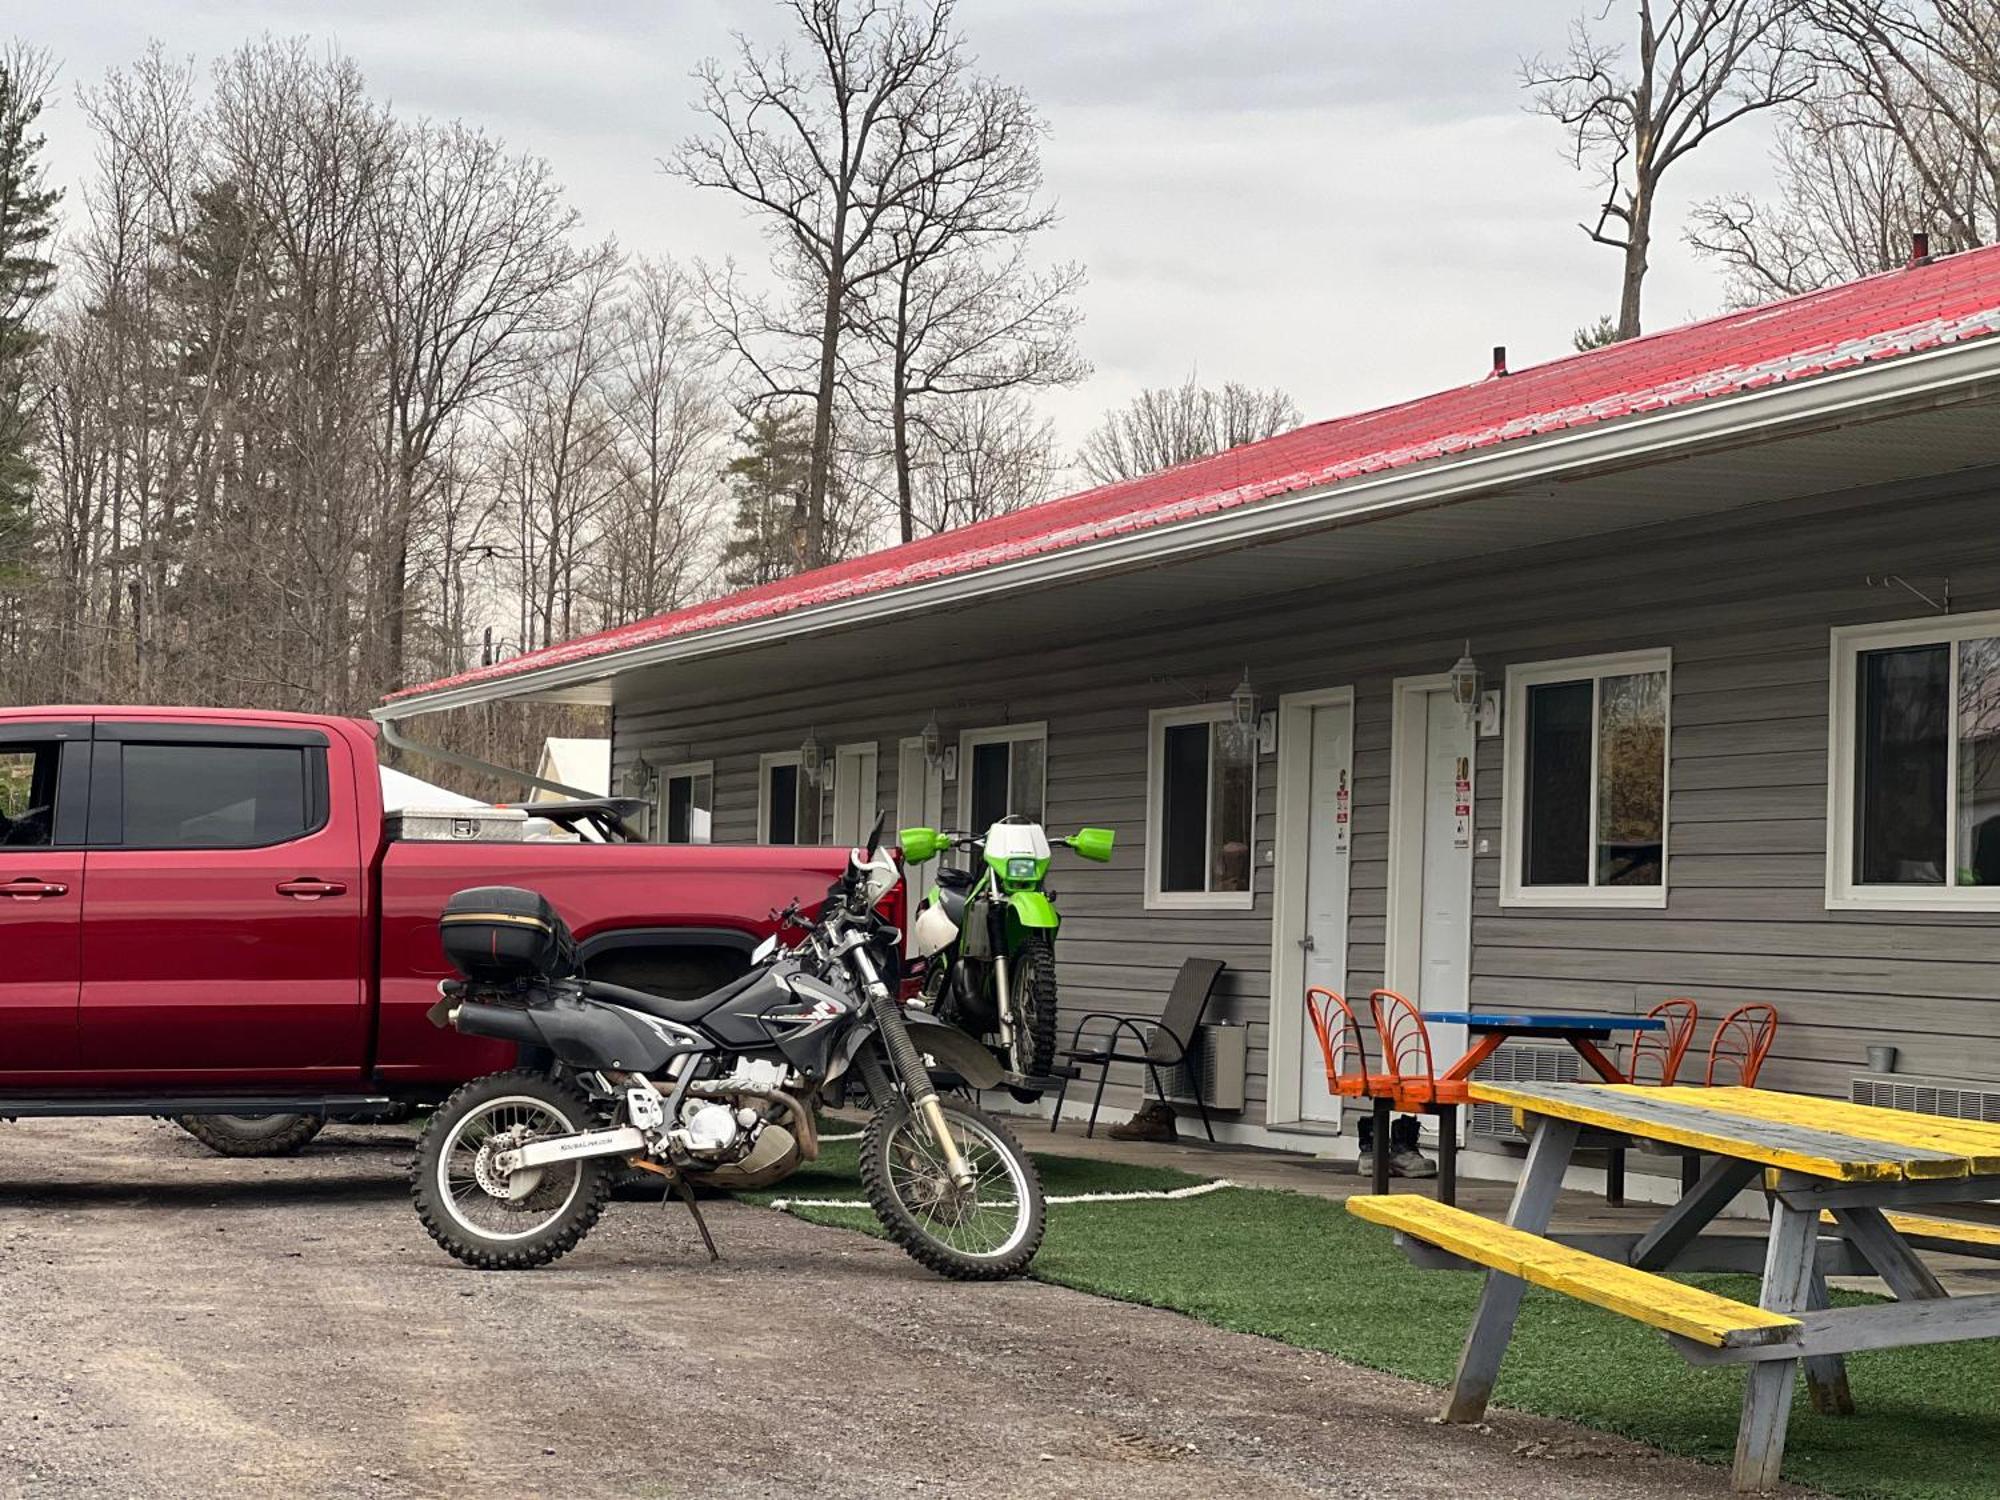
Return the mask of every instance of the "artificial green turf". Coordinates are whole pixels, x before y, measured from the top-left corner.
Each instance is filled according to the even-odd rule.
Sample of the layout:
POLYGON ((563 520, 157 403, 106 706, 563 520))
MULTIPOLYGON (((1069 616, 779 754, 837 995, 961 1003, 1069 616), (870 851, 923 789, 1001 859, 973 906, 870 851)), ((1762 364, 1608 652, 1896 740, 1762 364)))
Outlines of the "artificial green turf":
MULTIPOLYGON (((1190 1200, 1051 1206, 1047 1237, 1031 1272, 1042 1280, 1105 1296, 1171 1309, 1218 1326, 1261 1335, 1437 1385, 1449 1383, 1480 1287, 1477 1275, 1417 1270, 1393 1247, 1389 1233, 1351 1217, 1337 1202, 1286 1192, 1231 1189, 1190 1200)), ((1794 1406, 1784 1472, 1793 1481, 1857 1500, 1989 1500, 2000 1495, 2000 1340, 1851 1355, 1847 1364, 1859 1415, 1835 1419, 1815 1413, 1801 1390, 1794 1406)), ((1495 1394, 1501 1404, 1614 1432, 1681 1454, 1726 1464, 1733 1454, 1743 1376, 1740 1371, 1692 1368, 1649 1328, 1556 1294, 1530 1288, 1495 1394)), ((1047 1194, 1170 1188, 1201 1180, 1180 1172, 1037 1155, 1047 1194)), ((761 1198, 849 1198, 858 1194, 852 1144, 835 1143, 821 1162, 761 1198)), ((867 1211, 812 1209, 797 1212, 816 1222, 880 1232, 867 1211)), ((1754 1280, 1713 1276, 1688 1279, 1748 1302, 1757 1297, 1754 1280)))

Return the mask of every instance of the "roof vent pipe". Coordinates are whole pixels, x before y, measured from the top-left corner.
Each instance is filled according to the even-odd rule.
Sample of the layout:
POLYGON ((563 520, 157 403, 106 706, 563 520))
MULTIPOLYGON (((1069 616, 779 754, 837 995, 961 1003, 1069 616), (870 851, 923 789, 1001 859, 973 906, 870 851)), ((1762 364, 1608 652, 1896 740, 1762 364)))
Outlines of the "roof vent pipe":
POLYGON ((1911 254, 1908 264, 1911 268, 1931 264, 1930 240, 1928 233, 1922 230, 1913 232, 1911 239, 1911 254))
POLYGON ((1507 365, 1507 351, 1505 345, 1495 345, 1492 350, 1492 361, 1491 376, 1495 378, 1508 376, 1509 372, 1507 365))

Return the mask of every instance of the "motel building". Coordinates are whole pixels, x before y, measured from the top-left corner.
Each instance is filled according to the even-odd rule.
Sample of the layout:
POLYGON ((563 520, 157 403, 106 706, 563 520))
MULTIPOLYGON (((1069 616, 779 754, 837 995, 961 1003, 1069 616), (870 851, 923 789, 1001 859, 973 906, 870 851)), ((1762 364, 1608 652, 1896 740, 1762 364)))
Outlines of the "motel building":
MULTIPOLYGON (((1318 984, 1359 1000, 1385 984, 1434 1009, 1633 1012, 1685 995, 1702 1008, 1693 1080, 1715 1019, 1741 1003, 1769 1002, 1781 1019, 1763 1085, 2000 1121, 2000 247, 1960 254, 1612 346, 1331 421, 407 690, 376 712, 419 738, 423 713, 514 699, 608 705, 615 790, 651 800, 655 838, 774 843, 857 840, 882 807, 894 823, 981 827, 1007 812, 1117 832, 1109 866, 1055 857, 1063 1036, 1085 1011, 1156 1018, 1181 961, 1200 954, 1228 964, 1200 1049, 1222 1139, 1315 1151, 1341 1123, 1301 1001, 1318 984), (1869 1047, 1894 1046, 1894 1072, 1870 1071, 1869 1047)), ((1488 1065, 1509 1076, 1574 1077, 1570 1051, 1513 1042, 1488 1065)), ((1503 1172, 1512 1121, 1473 1113, 1464 1172, 1503 1172)), ((1107 1119, 1138 1107, 1137 1073, 1114 1089, 1107 1119)), ((1439 1029, 1440 1067, 1465 1040, 1439 1029)))

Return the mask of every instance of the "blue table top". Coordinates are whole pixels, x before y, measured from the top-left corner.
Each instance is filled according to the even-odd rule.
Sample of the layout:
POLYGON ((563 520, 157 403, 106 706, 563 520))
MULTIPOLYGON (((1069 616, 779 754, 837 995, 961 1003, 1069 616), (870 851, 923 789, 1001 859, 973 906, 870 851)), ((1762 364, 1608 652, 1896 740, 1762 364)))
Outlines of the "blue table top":
POLYGON ((1426 1010, 1421 1013, 1424 1020, 1431 1023, 1464 1025, 1473 1030, 1502 1030, 1541 1031, 1553 1034, 1570 1033, 1607 1033, 1614 1030, 1646 1032, 1664 1030, 1665 1020, 1645 1016, 1594 1014, 1520 1014, 1426 1010))

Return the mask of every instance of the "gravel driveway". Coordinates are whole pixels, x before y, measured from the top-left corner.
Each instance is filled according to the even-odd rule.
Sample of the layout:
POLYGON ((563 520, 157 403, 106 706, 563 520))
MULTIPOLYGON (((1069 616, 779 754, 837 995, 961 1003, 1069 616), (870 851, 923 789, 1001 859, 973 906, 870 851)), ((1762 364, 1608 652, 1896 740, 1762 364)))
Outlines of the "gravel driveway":
POLYGON ((1491 1433, 1430 1426, 1435 1393, 1310 1353, 1026 1281, 971 1290, 936 1280, 883 1243, 729 1203, 710 1208, 724 1263, 705 1265, 683 1209, 621 1202, 575 1255, 537 1273, 478 1273, 457 1266, 425 1238, 406 1201, 406 1132, 337 1128, 293 1161, 225 1161, 160 1122, 82 1121, 0 1127, 0 1494, 42 1497, 368 1496, 850 1496, 1385 1497, 1624 1497, 1628 1500, 1726 1494, 1724 1475, 1550 1422, 1502 1416, 1491 1433))

